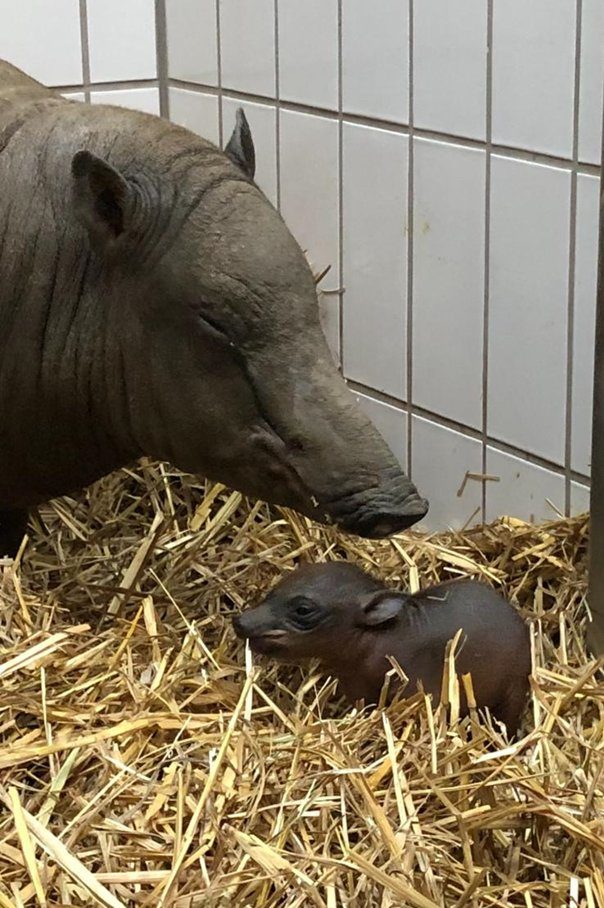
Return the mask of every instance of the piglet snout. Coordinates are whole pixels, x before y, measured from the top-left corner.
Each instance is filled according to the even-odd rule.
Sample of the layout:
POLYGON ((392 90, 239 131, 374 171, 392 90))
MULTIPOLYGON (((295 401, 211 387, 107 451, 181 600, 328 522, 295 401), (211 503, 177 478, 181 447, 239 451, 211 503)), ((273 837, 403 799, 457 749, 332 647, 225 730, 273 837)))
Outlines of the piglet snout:
POLYGON ((262 618, 262 614, 260 609, 251 609, 241 614, 234 616, 232 620, 234 629, 237 636, 242 639, 249 639, 254 641, 263 640, 277 641, 284 637, 286 633, 283 629, 274 626, 266 617, 262 618))

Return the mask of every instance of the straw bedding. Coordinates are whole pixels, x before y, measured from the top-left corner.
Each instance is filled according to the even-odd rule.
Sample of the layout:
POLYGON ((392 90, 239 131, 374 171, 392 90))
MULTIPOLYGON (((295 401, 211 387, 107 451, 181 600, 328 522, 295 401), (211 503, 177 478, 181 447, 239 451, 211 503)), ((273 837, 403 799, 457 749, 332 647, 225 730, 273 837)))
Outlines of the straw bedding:
POLYGON ((345 537, 288 514, 148 463, 105 479, 77 501, 57 501, 40 512, 21 558, 0 568, 0 681, 0 907, 28 905, 189 906, 364 906, 604 906, 604 686, 600 669, 584 650, 587 519, 558 520, 538 527, 509 519, 463 534, 426 537, 411 533, 376 543, 345 537), (332 684, 315 672, 251 661, 230 630, 231 613, 253 601, 299 560, 352 559, 390 582, 415 587, 465 573, 502 586, 533 626, 534 674, 523 739, 510 745, 496 725, 474 718, 455 723, 458 695, 451 670, 445 707, 434 711, 422 695, 361 715, 343 707, 332 684))

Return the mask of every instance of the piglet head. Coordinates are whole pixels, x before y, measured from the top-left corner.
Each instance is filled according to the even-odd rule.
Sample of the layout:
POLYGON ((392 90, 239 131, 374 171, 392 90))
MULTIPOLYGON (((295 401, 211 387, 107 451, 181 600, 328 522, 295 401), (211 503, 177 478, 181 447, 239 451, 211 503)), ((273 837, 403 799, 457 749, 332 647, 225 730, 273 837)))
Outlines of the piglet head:
POLYGON ((238 637, 249 639, 252 650, 286 662, 296 662, 316 658, 328 666, 343 666, 362 658, 372 639, 373 633, 381 631, 396 619, 403 605, 404 596, 387 590, 378 582, 353 565, 342 562, 302 566, 278 583, 262 602, 233 619, 234 627, 238 637))

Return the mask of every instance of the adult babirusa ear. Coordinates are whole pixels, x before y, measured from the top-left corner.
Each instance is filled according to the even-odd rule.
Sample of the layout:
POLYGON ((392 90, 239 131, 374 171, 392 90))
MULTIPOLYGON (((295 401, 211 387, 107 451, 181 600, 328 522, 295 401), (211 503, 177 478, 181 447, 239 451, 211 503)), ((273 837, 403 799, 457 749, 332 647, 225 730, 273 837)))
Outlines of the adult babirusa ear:
POLYGON ((133 199, 133 191, 125 178, 106 161, 85 150, 76 153, 72 160, 71 169, 73 184, 73 203, 77 217, 97 244, 105 245, 117 239, 126 229, 133 199))
POLYGON ((251 130, 242 107, 237 109, 235 126, 232 134, 225 148, 225 153, 250 179, 254 180, 255 170, 255 150, 251 130))
POLYGON ((361 614, 360 623, 364 626, 372 627, 382 625, 395 618, 401 611, 403 604, 403 600, 401 596, 387 590, 383 590, 364 597, 360 604, 361 606, 361 614))

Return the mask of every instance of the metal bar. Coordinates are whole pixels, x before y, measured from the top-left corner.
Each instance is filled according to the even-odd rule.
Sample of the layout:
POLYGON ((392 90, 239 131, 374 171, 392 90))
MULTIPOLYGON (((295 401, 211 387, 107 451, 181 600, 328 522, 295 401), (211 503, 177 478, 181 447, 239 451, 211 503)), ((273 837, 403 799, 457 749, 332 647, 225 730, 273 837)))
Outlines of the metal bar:
POLYGON ((167 21, 166 0, 156 0, 155 5, 156 54, 157 64, 157 77, 159 89, 159 100, 160 114, 164 119, 169 119, 169 101, 168 82, 169 74, 168 59, 167 36, 167 21))
POLYGON ((592 621, 587 630, 587 643, 593 654, 599 656, 604 654, 604 198, 602 193, 604 188, 604 126, 603 124, 602 143, 602 154, 600 176, 600 215, 595 336, 591 474, 590 526, 589 605, 592 615, 592 621))

